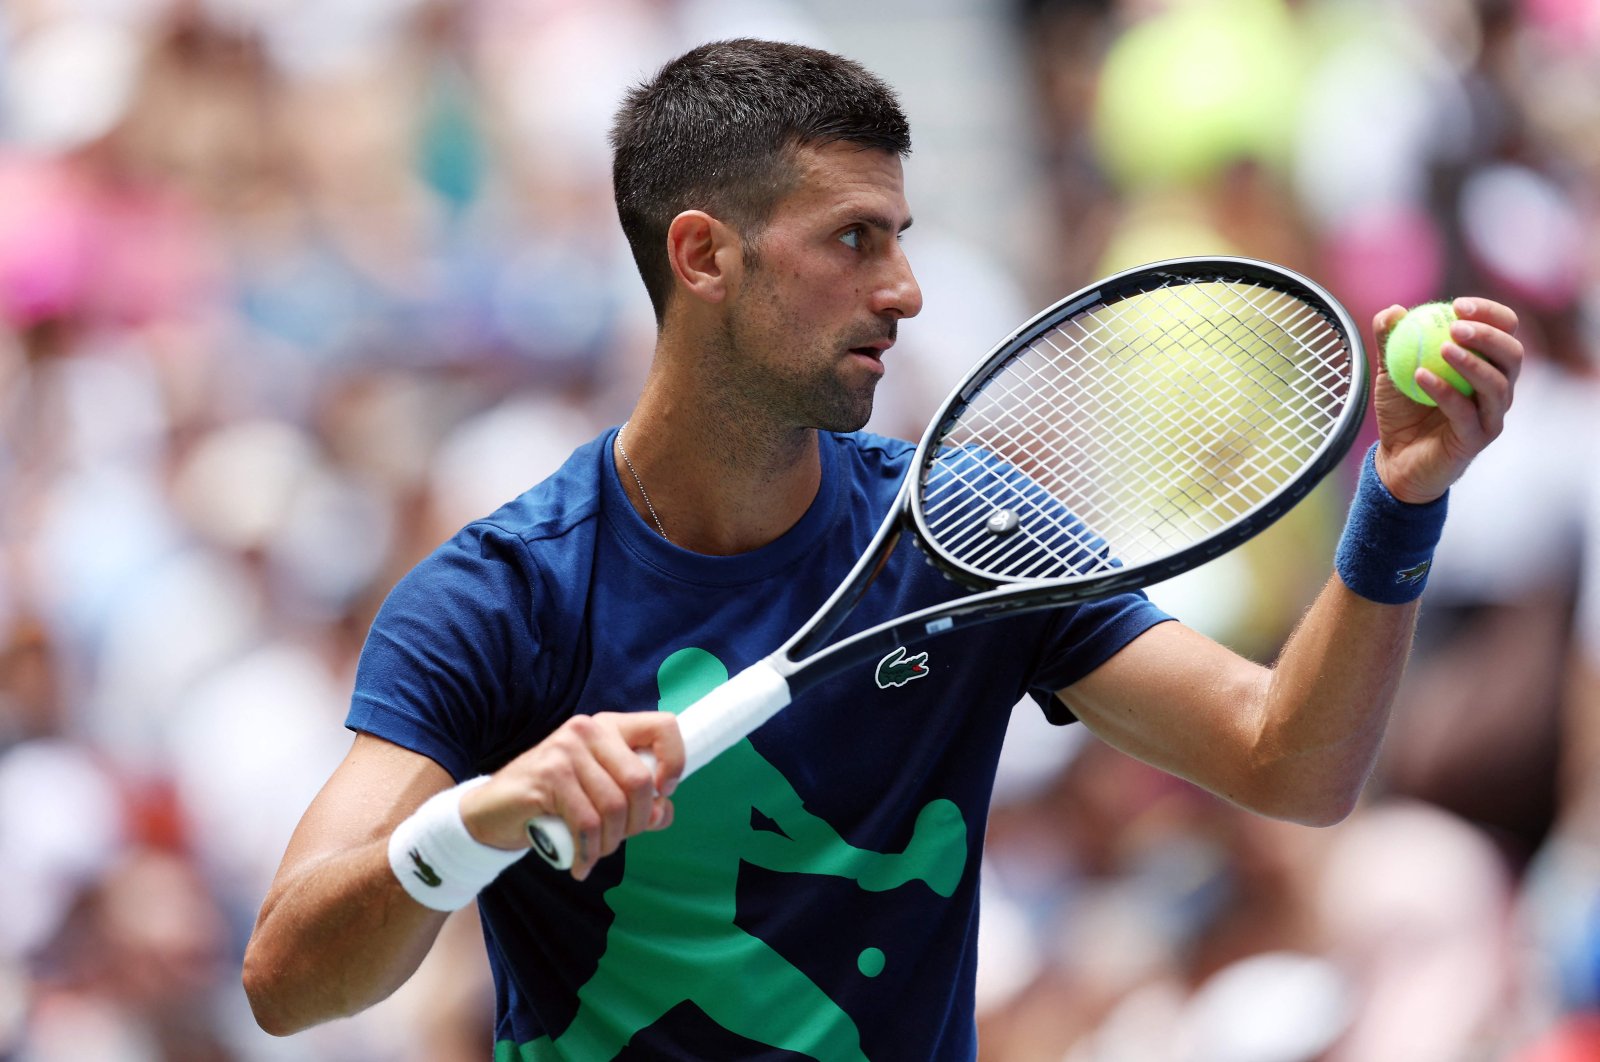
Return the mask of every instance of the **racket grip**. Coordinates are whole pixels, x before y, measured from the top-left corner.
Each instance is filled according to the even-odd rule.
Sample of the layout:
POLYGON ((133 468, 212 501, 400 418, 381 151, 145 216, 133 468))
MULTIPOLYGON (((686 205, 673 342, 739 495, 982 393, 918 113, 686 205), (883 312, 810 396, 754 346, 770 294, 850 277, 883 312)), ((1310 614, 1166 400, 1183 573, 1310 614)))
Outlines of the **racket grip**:
MULTIPOLYGON (((573 835, 562 818, 552 814, 544 814, 531 820, 525 825, 533 849, 549 864, 558 869, 569 869, 574 861, 575 847, 573 835)), ((650 751, 641 750, 638 754, 653 774, 658 762, 650 751)))
MULTIPOLYGON (((745 669, 686 708, 677 718, 685 749, 685 765, 679 780, 686 778, 753 731, 789 703, 792 695, 786 677, 766 658, 745 669)), ((573 837, 563 818, 548 813, 528 821, 527 830, 532 847, 547 863, 558 869, 571 868, 575 849, 573 837)), ((639 751, 641 757, 653 772, 658 762, 649 751, 639 751)))

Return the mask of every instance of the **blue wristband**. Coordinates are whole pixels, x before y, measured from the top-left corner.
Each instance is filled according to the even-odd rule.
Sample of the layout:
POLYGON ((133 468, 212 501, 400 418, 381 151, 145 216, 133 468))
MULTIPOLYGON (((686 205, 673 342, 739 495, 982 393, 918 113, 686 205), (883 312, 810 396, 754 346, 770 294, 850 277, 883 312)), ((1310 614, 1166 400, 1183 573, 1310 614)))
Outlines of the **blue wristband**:
POLYGON ((1335 568, 1342 582, 1357 595, 1382 604, 1401 604, 1415 600, 1422 594, 1445 520, 1448 494, 1426 504, 1407 504, 1395 498, 1379 479, 1375 467, 1376 443, 1363 458, 1359 481, 1335 558, 1335 568))

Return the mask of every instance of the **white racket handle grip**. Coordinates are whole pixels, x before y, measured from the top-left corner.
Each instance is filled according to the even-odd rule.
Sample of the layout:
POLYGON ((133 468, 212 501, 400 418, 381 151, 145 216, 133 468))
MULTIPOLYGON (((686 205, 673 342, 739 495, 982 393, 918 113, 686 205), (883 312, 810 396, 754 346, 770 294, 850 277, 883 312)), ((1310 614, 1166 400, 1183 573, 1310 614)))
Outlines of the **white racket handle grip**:
MULTIPOLYGON (((792 695, 786 677, 766 658, 748 667, 689 706, 677 718, 685 749, 685 765, 679 780, 689 777, 789 704, 792 695)), ((549 814, 536 817, 526 825, 532 848, 547 862, 559 869, 569 869, 574 859, 574 840, 566 822, 557 815, 549 814)), ((649 751, 639 752, 653 772, 657 761, 649 751)))

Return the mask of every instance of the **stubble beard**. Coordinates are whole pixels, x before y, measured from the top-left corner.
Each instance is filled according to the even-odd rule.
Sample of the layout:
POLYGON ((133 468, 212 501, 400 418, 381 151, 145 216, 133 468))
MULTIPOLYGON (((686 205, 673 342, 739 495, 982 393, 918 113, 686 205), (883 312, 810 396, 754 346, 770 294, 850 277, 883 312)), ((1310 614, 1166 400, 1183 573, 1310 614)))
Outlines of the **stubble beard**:
MULTIPOLYGON (((767 418, 799 427, 846 433, 861 430, 870 418, 879 377, 873 376, 857 382, 849 380, 851 366, 845 353, 851 337, 846 334, 813 339, 809 350, 801 350, 792 344, 810 331, 807 323, 794 315, 774 314, 779 326, 771 330, 755 327, 741 307, 728 316, 710 354, 716 360, 715 375, 727 384, 729 409, 741 409, 746 416, 767 418)), ((763 301, 771 306, 770 295, 763 301)))

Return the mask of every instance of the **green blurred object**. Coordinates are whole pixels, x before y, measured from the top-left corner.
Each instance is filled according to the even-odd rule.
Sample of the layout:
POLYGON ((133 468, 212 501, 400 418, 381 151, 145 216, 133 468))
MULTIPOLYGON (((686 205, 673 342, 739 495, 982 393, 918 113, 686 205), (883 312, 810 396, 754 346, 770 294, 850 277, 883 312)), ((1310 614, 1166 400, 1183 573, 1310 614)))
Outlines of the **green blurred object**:
POLYGON ((478 198, 485 179, 487 160, 474 106, 472 89, 465 74, 453 65, 442 64, 431 80, 419 130, 416 164, 420 176, 440 198, 458 210, 467 207, 478 198))
POLYGON ((1306 63, 1306 47, 1293 15, 1280 0, 1176 0, 1166 11, 1131 26, 1111 47, 1102 70, 1094 118, 1095 145, 1108 174, 1124 187, 1199 182, 1241 158, 1279 167, 1288 157, 1306 63))
POLYGON ((1188 187, 1169 185, 1124 198, 1122 213, 1098 262, 1094 275, 1104 276, 1143 264, 1168 258, 1202 255, 1224 256, 1245 254, 1245 250, 1224 237, 1207 216, 1207 204, 1201 194, 1188 187))

